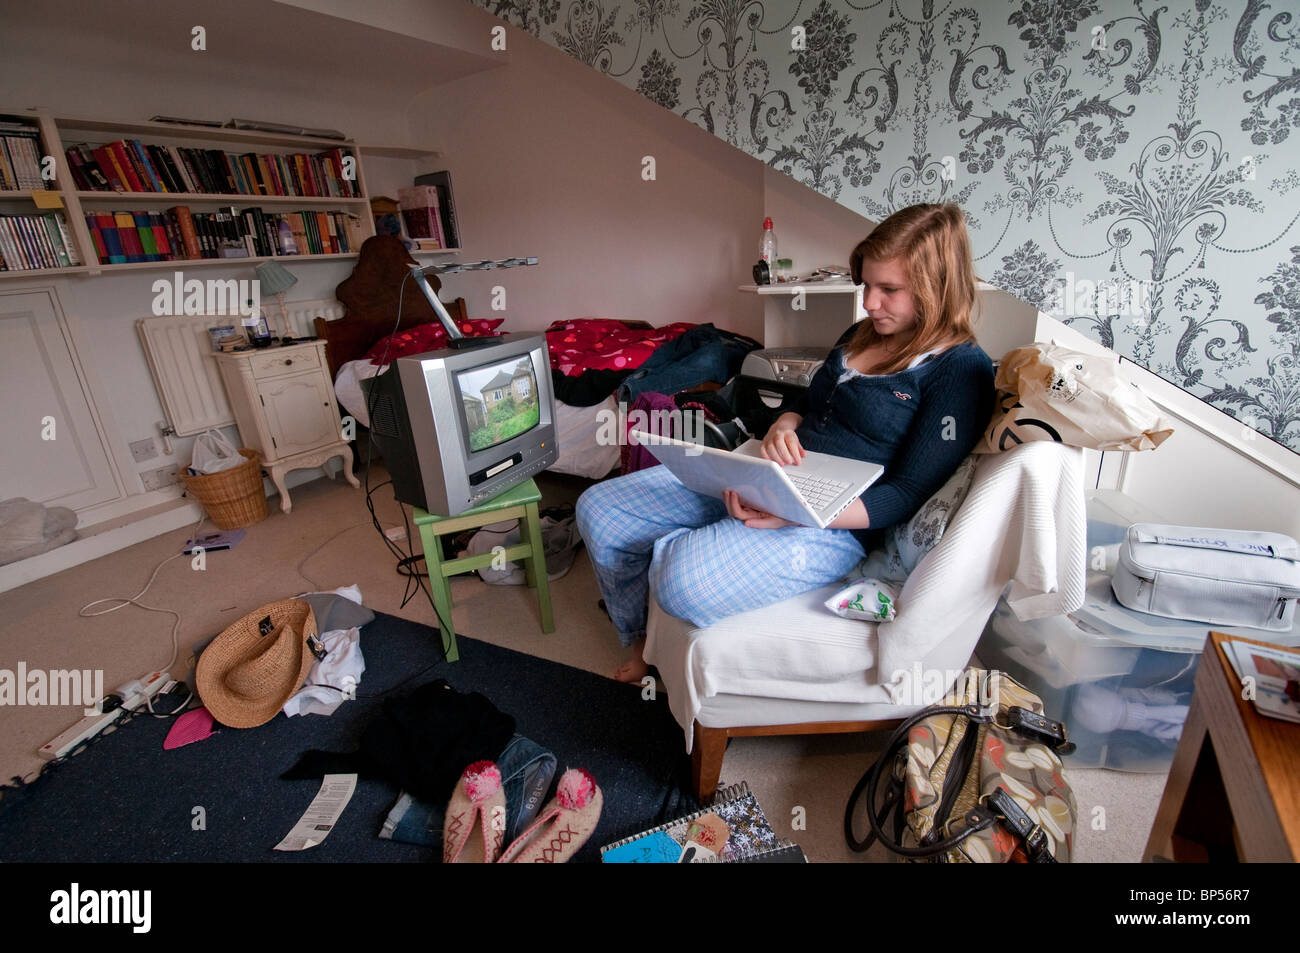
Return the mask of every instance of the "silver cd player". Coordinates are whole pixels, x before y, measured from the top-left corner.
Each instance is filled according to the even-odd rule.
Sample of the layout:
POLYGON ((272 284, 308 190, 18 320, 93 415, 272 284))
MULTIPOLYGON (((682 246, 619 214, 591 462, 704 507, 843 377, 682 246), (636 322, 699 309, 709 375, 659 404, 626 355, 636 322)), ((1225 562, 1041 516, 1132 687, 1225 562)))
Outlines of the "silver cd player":
POLYGON ((784 347, 751 351, 744 359, 740 373, 744 377, 804 387, 809 385, 814 375, 824 362, 827 352, 825 348, 803 347, 784 347))

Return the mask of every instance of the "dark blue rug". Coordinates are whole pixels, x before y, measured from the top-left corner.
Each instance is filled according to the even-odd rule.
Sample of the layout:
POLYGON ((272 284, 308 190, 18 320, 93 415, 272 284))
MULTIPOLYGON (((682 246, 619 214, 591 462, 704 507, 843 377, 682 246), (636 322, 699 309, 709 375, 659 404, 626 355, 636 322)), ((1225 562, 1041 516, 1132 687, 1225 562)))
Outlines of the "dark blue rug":
POLYGON ((362 779, 338 824, 321 845, 297 853, 272 850, 292 828, 319 789, 320 781, 287 781, 279 778, 307 749, 352 750, 385 692, 404 693, 435 678, 445 678, 456 690, 480 692, 517 721, 517 731, 557 755, 557 779, 566 767, 586 767, 604 791, 604 808, 597 831, 575 859, 597 862, 600 846, 693 810, 683 736, 662 695, 653 701, 642 700, 640 687, 619 684, 588 672, 459 636, 460 661, 439 664, 441 639, 436 629, 379 613, 361 632, 366 669, 354 701, 346 702, 331 716, 277 717, 261 727, 244 730, 224 729, 202 742, 166 752, 161 745, 173 721, 139 716, 24 787, 0 791, 0 862, 196 861, 207 862, 439 861, 436 849, 380 839, 377 835, 399 791, 384 781, 362 779), (195 807, 203 808, 207 829, 194 830, 195 807))

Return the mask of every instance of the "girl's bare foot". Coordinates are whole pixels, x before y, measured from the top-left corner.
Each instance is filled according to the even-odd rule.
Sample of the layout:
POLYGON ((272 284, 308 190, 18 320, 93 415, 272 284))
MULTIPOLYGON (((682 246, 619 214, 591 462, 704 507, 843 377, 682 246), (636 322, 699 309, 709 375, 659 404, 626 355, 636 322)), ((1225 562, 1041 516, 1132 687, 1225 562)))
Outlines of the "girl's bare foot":
POLYGON ((613 677, 618 681, 628 683, 638 683, 649 674, 649 667, 638 650, 637 655, 620 666, 613 677))

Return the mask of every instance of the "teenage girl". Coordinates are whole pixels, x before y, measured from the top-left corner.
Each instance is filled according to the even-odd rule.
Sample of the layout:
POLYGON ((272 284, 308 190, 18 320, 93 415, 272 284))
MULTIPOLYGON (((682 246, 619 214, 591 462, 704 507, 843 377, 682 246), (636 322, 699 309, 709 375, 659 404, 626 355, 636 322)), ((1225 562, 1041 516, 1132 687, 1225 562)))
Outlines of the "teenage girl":
POLYGON ((861 284, 867 318, 848 330, 814 377, 795 410, 776 419, 763 439, 763 455, 784 465, 797 464, 807 449, 879 463, 885 473, 825 529, 803 527, 762 511, 729 491, 721 501, 686 489, 665 467, 657 466, 593 485, 578 500, 576 519, 608 611, 622 643, 634 653, 614 677, 637 682, 648 672, 642 656, 650 588, 664 611, 702 627, 739 612, 771 604, 842 579, 881 540, 884 530, 911 517, 944 483, 975 445, 991 418, 994 397, 992 361, 975 342, 970 323, 976 284, 963 214, 955 204, 925 204, 902 209, 878 225, 853 251, 849 262, 855 284, 861 284))

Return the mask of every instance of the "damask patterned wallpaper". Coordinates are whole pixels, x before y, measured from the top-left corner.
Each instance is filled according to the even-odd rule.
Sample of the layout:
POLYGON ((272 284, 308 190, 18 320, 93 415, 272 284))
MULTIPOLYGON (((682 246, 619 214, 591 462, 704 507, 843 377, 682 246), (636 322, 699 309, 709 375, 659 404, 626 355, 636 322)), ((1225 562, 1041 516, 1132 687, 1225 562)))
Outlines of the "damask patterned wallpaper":
POLYGON ((1300 454, 1300 40, 1300 21, 1284 9, 1294 0, 966 0, 545 0, 470 0, 846 206, 875 219, 918 201, 956 200, 968 213, 979 276, 1039 307, 1300 454))

